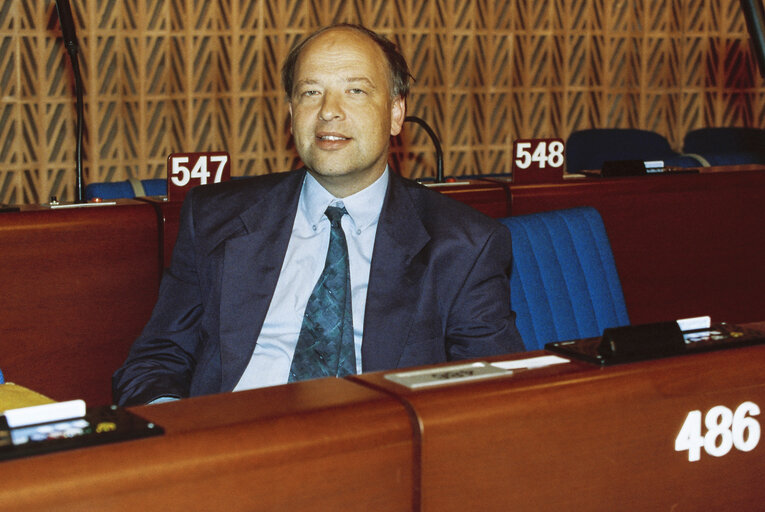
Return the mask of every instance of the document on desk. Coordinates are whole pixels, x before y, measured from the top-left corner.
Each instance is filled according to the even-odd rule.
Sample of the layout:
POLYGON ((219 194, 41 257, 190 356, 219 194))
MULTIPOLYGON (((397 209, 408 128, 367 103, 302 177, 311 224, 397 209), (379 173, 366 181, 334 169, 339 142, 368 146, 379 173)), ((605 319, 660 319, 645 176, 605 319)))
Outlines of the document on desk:
POLYGON ((524 359, 496 362, 491 365, 507 370, 533 369, 570 362, 569 359, 553 355, 548 355, 524 359))
POLYGON ((464 363, 422 370, 416 370, 386 374, 385 378, 411 389, 417 389, 432 386, 457 383, 510 375, 515 371, 535 369, 547 366, 569 362, 569 360, 558 356, 549 355, 516 360, 488 363, 483 361, 468 363, 464 363))

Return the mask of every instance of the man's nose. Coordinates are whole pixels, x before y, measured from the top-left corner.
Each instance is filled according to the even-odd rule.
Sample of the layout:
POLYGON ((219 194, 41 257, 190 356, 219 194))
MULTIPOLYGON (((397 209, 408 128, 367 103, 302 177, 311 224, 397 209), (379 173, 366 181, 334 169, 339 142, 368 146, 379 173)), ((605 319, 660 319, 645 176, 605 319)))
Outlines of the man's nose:
POLYGON ((332 92, 326 92, 323 97, 321 107, 319 114, 320 119, 324 121, 329 121, 342 118, 344 114, 343 113, 342 101, 339 94, 332 92))

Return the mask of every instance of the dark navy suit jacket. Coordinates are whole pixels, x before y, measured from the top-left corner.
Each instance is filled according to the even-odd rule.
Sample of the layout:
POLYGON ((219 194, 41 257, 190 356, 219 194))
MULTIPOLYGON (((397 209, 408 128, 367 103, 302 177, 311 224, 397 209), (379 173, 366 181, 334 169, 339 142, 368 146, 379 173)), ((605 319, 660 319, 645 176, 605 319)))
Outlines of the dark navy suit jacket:
MULTIPOLYGON (((191 189, 183 205, 179 232, 171 264, 162 279, 159 298, 149 322, 133 346, 125 363, 113 376, 114 402, 124 405, 146 403, 162 395, 182 397, 230 391, 236 385, 250 360, 277 282, 293 224, 305 170, 297 170, 191 189)), ((510 307, 509 278, 511 263, 510 231, 499 223, 462 204, 392 173, 378 225, 370 271, 362 344, 362 365, 365 372, 522 351, 523 345, 510 307)))

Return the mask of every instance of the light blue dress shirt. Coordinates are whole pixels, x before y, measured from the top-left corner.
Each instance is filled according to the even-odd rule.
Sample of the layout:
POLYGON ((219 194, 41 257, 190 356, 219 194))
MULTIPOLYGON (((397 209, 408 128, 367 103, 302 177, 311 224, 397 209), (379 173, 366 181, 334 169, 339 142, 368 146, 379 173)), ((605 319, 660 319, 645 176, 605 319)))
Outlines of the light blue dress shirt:
POLYGON ((345 206, 348 214, 341 219, 348 246, 352 294, 352 306, 357 373, 362 373, 361 349, 364 316, 371 261, 378 222, 388 183, 388 168, 374 184, 359 192, 341 199, 335 198, 308 173, 302 188, 291 236, 276 287, 250 362, 233 391, 237 391, 287 383, 290 368, 308 299, 323 269, 329 244, 330 223, 324 213, 329 205, 345 206))

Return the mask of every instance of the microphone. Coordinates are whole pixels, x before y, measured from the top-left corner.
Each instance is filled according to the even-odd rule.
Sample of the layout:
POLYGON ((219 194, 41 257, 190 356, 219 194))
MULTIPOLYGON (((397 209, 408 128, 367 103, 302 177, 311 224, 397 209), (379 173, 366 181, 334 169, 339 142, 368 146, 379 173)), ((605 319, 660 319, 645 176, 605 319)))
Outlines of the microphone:
POLYGON ((65 48, 69 54, 74 76, 75 91, 77 100, 76 149, 76 163, 75 202, 84 203, 84 191, 83 178, 82 155, 83 126, 84 118, 83 95, 82 79, 79 67, 78 54, 79 50, 73 15, 70 7, 69 0, 55 0, 65 48))
POLYGON ((762 0, 741 0, 741 7, 746 23, 750 37, 753 52, 754 52, 756 61, 759 67, 760 75, 765 79, 765 9, 762 0))
POLYGON ((433 130, 424 119, 416 116, 405 116, 405 122, 414 122, 424 128, 431 139, 435 147, 436 153, 437 168, 436 171, 436 183, 441 183, 444 181, 443 166, 443 154, 440 142, 438 138, 433 130))
POLYGON ((56 0, 56 5, 65 46, 71 55, 76 54, 78 50, 78 46, 74 21, 69 2, 68 0, 56 0))

